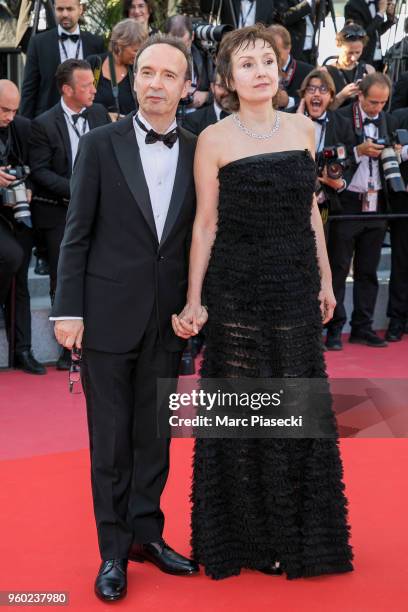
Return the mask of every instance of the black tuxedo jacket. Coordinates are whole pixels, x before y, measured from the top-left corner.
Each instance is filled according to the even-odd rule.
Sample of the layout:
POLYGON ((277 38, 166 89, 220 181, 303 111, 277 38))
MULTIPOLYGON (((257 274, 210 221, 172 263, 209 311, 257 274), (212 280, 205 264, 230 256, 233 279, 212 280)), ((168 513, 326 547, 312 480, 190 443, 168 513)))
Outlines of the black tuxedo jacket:
MULTIPOLYGON (((28 50, 25 68, 20 109, 20 113, 29 118, 33 118, 46 111, 56 104, 60 97, 55 82, 55 74, 60 61, 60 53, 58 41, 58 28, 53 29, 36 35, 31 38, 28 50)), ((90 55, 104 52, 103 38, 85 31, 81 31, 82 46, 84 59, 90 55)))
POLYGON ((299 97, 298 92, 301 86, 304 79, 314 68, 312 65, 302 61, 296 60, 296 68, 290 83, 286 86, 283 87, 289 96, 295 98, 296 108, 299 103, 299 97))
MULTIPOLYGON (((267 25, 271 25, 275 20, 276 13, 274 0, 256 0, 255 18, 255 22, 261 22, 267 25)), ((233 8, 233 13, 231 12, 229 0, 223 0, 221 11, 221 24, 239 25, 240 10, 241 4, 240 0, 230 0, 233 8)), ((201 0, 200 6, 203 13, 209 14, 212 6, 212 0, 201 0)), ((214 8, 214 15, 218 14, 220 0, 216 0, 214 8)))
POLYGON ((399 109, 405 109, 408 105, 408 71, 402 73, 399 77, 397 82, 395 83, 391 101, 391 111, 399 109))
MULTIPOLYGON (((408 194, 403 192, 401 193, 392 193, 390 199, 391 210, 395 213, 406 213, 408 209, 408 194)), ((408 129, 408 108, 401 108, 392 113, 392 115, 397 123, 397 127, 401 129, 408 129)), ((408 185, 408 161, 405 161, 400 164, 400 170, 403 178, 406 185, 408 185)))
MULTIPOLYGON (((382 111, 380 114, 379 137, 382 138, 388 138, 395 130, 398 126, 397 119, 392 114, 382 111)), ((360 144, 364 141, 364 137, 362 133, 357 133, 354 127, 353 115, 354 103, 341 108, 335 111, 340 115, 346 118, 350 123, 352 127, 354 136, 354 146, 360 144)), ((389 207, 389 194, 382 169, 381 160, 379 160, 380 166, 380 174, 387 210, 389 207)))
MULTIPOLYGON (((68 129, 60 101, 55 106, 32 121, 29 156, 31 171, 31 177, 34 185, 33 214, 36 227, 50 228, 65 219, 66 207, 62 203, 62 199, 70 199, 70 181, 72 170, 71 148, 68 129), (60 203, 55 205, 36 201, 35 196, 40 196, 60 203)), ((95 103, 88 111, 88 122, 90 130, 111 122, 105 107, 95 103)))
POLYGON ((278 5, 278 21, 287 28, 291 35, 292 45, 291 53, 295 58, 300 57, 302 53, 306 35, 306 24, 305 17, 310 16, 313 24, 314 18, 311 7, 306 0, 279 0, 278 5))
POLYGON ((210 104, 192 113, 187 114, 183 120, 183 127, 188 130, 194 134, 199 135, 204 129, 210 125, 217 123, 217 119, 214 108, 213 104, 210 104))
POLYGON ((58 284, 52 315, 57 317, 72 316, 84 317, 84 347, 106 352, 123 353, 134 348, 142 336, 154 307, 157 316, 161 342, 168 351, 181 351, 185 343, 173 333, 170 316, 181 311, 186 299, 189 246, 195 207, 195 193, 193 175, 193 164, 196 136, 179 127, 179 156, 175 180, 162 238, 158 242, 149 194, 134 130, 133 115, 129 115, 118 122, 95 130, 81 138, 71 183, 71 199, 68 211, 65 234, 61 247, 58 269, 58 284))
POLYGON ((376 31, 380 36, 386 32, 393 24, 392 20, 383 21, 382 17, 377 14, 374 18, 372 16, 368 6, 365 0, 349 0, 344 7, 344 16, 346 20, 351 19, 355 22, 360 24, 366 31, 369 38, 369 42, 364 49, 361 59, 372 64, 377 41, 376 31))

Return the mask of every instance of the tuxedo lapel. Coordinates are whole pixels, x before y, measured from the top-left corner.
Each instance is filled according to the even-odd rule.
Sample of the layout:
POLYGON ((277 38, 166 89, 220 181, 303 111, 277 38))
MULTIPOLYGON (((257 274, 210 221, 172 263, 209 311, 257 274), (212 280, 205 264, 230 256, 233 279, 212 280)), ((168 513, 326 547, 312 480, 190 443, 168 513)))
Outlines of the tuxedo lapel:
POLYGON ((71 145, 68 130, 64 113, 62 109, 61 104, 58 104, 55 111, 56 113, 56 127, 59 133, 64 144, 64 149, 66 152, 69 176, 71 176, 72 162, 72 156, 71 145))
POLYGON ((118 162, 130 190, 145 219, 157 242, 158 240, 148 188, 145 177, 142 164, 133 123, 133 115, 132 113, 118 123, 116 131, 113 131, 111 136, 113 148, 118 162))
POLYGON ((192 152, 189 147, 187 142, 182 133, 180 131, 179 140, 179 153, 175 179, 172 194, 166 219, 160 243, 161 246, 169 235, 176 221, 183 203, 189 182, 191 178, 187 169, 191 166, 191 156, 192 152))
POLYGON ((90 131, 96 127, 98 127, 104 125, 106 125, 106 122, 102 115, 98 113, 92 105, 89 109, 88 107, 88 113, 87 118, 90 131))

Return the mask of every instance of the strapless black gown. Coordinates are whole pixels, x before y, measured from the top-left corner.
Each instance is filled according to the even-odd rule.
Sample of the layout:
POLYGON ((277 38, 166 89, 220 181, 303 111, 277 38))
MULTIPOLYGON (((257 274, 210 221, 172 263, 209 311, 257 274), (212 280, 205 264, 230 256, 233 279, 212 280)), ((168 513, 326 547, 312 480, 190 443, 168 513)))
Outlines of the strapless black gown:
MULTIPOLYGON (((210 318, 206 327, 206 345, 201 375, 206 378, 255 377, 326 377, 321 337, 322 325, 318 297, 320 283, 314 234, 311 225, 311 205, 315 182, 315 164, 307 151, 288 151, 246 157, 228 164, 219 171, 220 190, 218 227, 204 286, 210 318)), ((194 558, 205 566, 206 574, 217 579, 239 574, 242 568, 264 569, 279 561, 288 578, 352 571, 353 567, 341 462, 337 440, 333 439, 196 439, 192 496, 192 546, 194 558)))

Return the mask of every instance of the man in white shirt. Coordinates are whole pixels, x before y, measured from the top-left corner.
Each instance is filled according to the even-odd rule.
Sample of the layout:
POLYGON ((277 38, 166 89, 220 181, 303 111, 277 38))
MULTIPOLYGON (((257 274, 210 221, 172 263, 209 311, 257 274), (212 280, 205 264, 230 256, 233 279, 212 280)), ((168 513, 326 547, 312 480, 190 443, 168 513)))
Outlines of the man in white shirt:
POLYGON ((333 318, 328 327, 328 335, 329 349, 341 350, 341 331, 347 319, 344 306, 345 284, 353 259, 353 311, 350 323, 351 327, 350 342, 378 348, 386 347, 387 343, 373 331, 372 324, 378 289, 377 269, 387 224, 384 219, 376 219, 375 214, 389 211, 388 192, 381 160, 384 144, 375 143, 377 139, 389 140, 392 133, 397 126, 396 120, 383 110, 388 100, 391 88, 391 83, 388 77, 380 73, 372 73, 364 78, 360 85, 360 91, 357 102, 337 111, 352 122, 355 138, 354 154, 358 167, 346 190, 339 195, 344 214, 360 214, 368 215, 366 219, 335 221, 331 224, 329 236, 328 250, 333 278, 333 288, 337 303, 333 318))
POLYGON ((157 378, 176 379, 185 342, 173 334, 171 316, 180 311, 186 300, 189 241, 195 209, 193 166, 196 137, 176 125, 175 115, 179 100, 187 94, 191 78, 191 58, 182 40, 155 34, 142 45, 135 60, 135 87, 139 104, 139 113, 85 135, 81 140, 72 180, 71 198, 58 269, 58 285, 52 313, 57 339, 64 348, 83 348, 82 378, 87 405, 90 440, 93 500, 102 563, 95 583, 95 593, 103 601, 112 601, 125 597, 127 586, 127 561, 149 561, 168 574, 189 575, 198 573, 198 565, 169 548, 163 539, 164 516, 159 504, 169 469, 169 423, 166 411, 158 410, 157 378))
POLYGON ((49 109, 59 101, 59 95, 55 79, 55 75, 58 65, 68 59, 83 59, 93 54, 103 53, 104 49, 104 43, 101 37, 79 29, 79 20, 82 14, 82 6, 79 0, 55 0, 55 13, 58 27, 32 36, 28 49, 23 81, 20 113, 29 118, 33 118, 49 109))

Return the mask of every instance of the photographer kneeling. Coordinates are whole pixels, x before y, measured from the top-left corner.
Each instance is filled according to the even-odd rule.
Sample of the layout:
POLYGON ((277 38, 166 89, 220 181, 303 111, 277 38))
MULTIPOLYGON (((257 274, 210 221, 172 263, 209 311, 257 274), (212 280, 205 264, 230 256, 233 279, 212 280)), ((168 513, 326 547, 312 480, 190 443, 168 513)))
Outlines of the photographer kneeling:
POLYGON ((326 232, 328 214, 333 213, 338 213, 341 209, 338 193, 345 189, 353 176, 353 167, 349 159, 351 155, 354 141, 353 132, 350 122, 329 108, 335 99, 335 86, 333 80, 326 71, 319 69, 314 69, 303 81, 299 92, 301 101, 297 112, 303 113, 311 118, 315 126, 316 163, 318 176, 316 191, 317 200, 326 232))
POLYGON ((375 218, 376 214, 390 211, 388 189, 396 191, 405 189, 399 172, 399 165, 396 152, 400 147, 391 144, 394 131, 397 126, 395 119, 383 109, 388 100, 391 88, 391 83, 388 77, 380 73, 372 73, 361 81, 358 101, 337 111, 352 124, 354 135, 354 152, 358 167, 347 189, 340 195, 342 207, 345 214, 365 214, 367 219, 333 221, 330 225, 328 251, 332 272, 333 288, 337 304, 332 319, 329 324, 326 346, 331 350, 342 350, 341 331, 347 319, 344 303, 346 281, 353 258, 353 311, 350 323, 351 327, 350 342, 375 347, 385 347, 388 343, 372 330, 373 317, 378 291, 377 271, 387 224, 385 220, 375 218))
POLYGON ((30 134, 30 120, 16 115, 20 102, 20 94, 13 82, 6 80, 0 80, 0 307, 5 306, 5 315, 9 322, 10 316, 8 299, 12 280, 14 276, 16 281, 15 328, 15 366, 26 372, 34 374, 45 374, 47 369, 33 357, 31 350, 31 324, 30 297, 28 289, 28 270, 33 242, 30 206, 31 192, 26 187, 25 179, 30 171, 26 165, 28 156, 28 142, 30 134))

